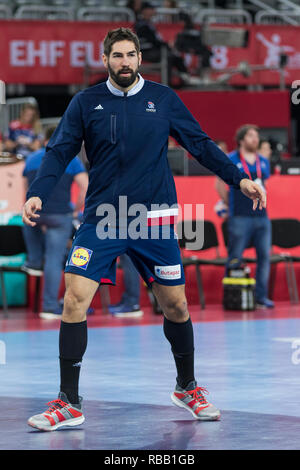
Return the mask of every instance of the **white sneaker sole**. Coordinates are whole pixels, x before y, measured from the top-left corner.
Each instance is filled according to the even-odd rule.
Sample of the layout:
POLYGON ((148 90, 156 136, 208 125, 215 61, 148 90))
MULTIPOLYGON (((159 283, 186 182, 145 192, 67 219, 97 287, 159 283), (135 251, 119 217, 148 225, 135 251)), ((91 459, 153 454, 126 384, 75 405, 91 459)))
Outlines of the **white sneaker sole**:
POLYGON ((81 424, 85 421, 85 417, 84 416, 76 418, 72 419, 71 419, 61 422, 60 422, 53 426, 49 425, 49 427, 47 426, 42 426, 36 425, 33 421, 32 423, 29 418, 28 423, 28 425, 34 428, 44 431, 54 431, 61 427, 66 426, 77 426, 81 424))
POLYGON ((42 312, 39 314, 39 318, 48 320, 55 319, 60 319, 62 318, 62 314, 55 314, 48 312, 50 313, 46 312, 42 312))
POLYGON ((39 277, 43 276, 44 272, 42 270, 38 270, 31 268, 25 268, 21 269, 23 272, 33 276, 39 277))
POLYGON ((180 400, 172 393, 171 395, 171 399, 173 403, 177 406, 185 409, 191 413, 195 419, 205 421, 212 421, 217 420, 220 418, 221 414, 219 410, 218 410, 214 413, 209 414, 211 415, 196 415, 192 409, 187 405, 180 400))
POLYGON ((123 318, 137 318, 143 316, 144 312, 142 310, 138 310, 138 311, 127 312, 123 313, 112 313, 113 318, 114 317, 123 318))

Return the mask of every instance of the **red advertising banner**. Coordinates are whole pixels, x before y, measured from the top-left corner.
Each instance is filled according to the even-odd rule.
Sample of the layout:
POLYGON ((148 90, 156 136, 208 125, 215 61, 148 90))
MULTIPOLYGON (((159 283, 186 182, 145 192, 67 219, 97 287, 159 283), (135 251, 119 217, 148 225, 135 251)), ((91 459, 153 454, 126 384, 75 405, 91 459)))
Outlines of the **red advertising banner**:
MULTIPOLYGON (((103 40, 108 30, 121 25, 119 23, 38 21, 2 20, 0 24, 0 53, 1 59, 0 78, 8 83, 43 84, 60 84, 83 83, 84 79, 84 66, 87 62, 91 67, 102 67, 103 40)), ((237 66, 240 61, 248 61, 249 64, 270 67, 278 65, 281 52, 286 54, 288 58, 285 74, 285 84, 290 84, 295 80, 300 79, 300 27, 286 26, 263 26, 253 25, 245 27, 249 30, 249 43, 247 48, 231 48, 223 46, 216 46, 212 47, 211 67, 216 71, 237 66)), ((246 78, 241 75, 235 75, 231 80, 231 84, 249 84, 258 83, 270 85, 279 84, 279 75, 277 71, 268 70, 261 72, 254 72, 250 77, 246 78)), ((158 25, 158 29, 164 39, 171 43, 183 27, 182 23, 174 25, 158 25)))

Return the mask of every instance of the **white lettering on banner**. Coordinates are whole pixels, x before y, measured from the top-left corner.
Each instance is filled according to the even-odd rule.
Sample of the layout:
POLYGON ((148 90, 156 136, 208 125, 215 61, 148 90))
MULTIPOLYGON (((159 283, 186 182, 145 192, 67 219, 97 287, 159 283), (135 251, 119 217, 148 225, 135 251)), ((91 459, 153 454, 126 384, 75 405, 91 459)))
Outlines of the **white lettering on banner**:
POLYGON ((84 45, 85 45, 84 41, 71 41, 70 46, 70 58, 71 66, 74 67, 82 67, 84 66, 85 58, 85 50, 84 45))
POLYGON ((71 67, 82 67, 85 65, 85 61, 89 65, 93 67, 98 67, 103 65, 102 57, 103 47, 103 43, 99 42, 96 47, 97 51, 97 57, 95 57, 95 44, 91 41, 70 41, 70 63, 71 67))
POLYGON ((37 48, 34 41, 31 40, 27 42, 27 64, 25 65, 31 66, 35 66, 36 60, 36 58, 39 59, 38 62, 40 66, 46 66, 47 64, 47 45, 46 41, 41 41, 37 48))
POLYGON ((170 280, 179 279, 181 278, 181 267, 179 263, 178 265, 170 266, 156 266, 154 267, 155 273, 155 275, 162 279, 170 280))
POLYGON ((26 41, 18 40, 14 40, 10 42, 10 64, 14 67, 33 67, 38 64, 43 67, 49 66, 52 67, 56 67, 58 62, 57 59, 64 56, 64 51, 65 41, 36 41, 30 40, 26 41))
POLYGON ((103 49, 103 45, 100 41, 99 46, 99 57, 95 59, 94 58, 94 45, 92 42, 88 42, 86 43, 87 55, 87 61, 88 65, 96 67, 98 66, 98 67, 103 65, 102 56, 103 49))
POLYGON ((21 66, 21 67, 26 65, 24 58, 25 55, 24 48, 26 41, 18 40, 14 40, 10 42, 10 64, 15 67, 21 66))
POLYGON ((53 67, 57 65, 57 58, 62 57, 64 56, 64 52, 60 49, 63 49, 65 45, 65 41, 50 41, 49 46, 49 65, 53 67))
POLYGON ((211 49, 213 54, 209 59, 211 67, 215 69, 222 69, 226 67, 227 67, 229 59, 228 58, 228 48, 224 46, 213 46, 211 49))
MULTIPOLYGON (((61 40, 53 41, 48 41, 44 40, 40 41, 29 40, 25 41, 21 40, 14 40, 10 42, 10 64, 14 67, 33 67, 37 65, 44 67, 56 67, 58 64, 58 59, 65 57, 65 50, 66 42, 61 40)), ((70 44, 70 58, 69 58, 71 67, 84 67, 85 63, 93 67, 98 67, 103 65, 102 57, 103 49, 103 43, 100 42, 95 45, 92 41, 71 41, 70 44)))

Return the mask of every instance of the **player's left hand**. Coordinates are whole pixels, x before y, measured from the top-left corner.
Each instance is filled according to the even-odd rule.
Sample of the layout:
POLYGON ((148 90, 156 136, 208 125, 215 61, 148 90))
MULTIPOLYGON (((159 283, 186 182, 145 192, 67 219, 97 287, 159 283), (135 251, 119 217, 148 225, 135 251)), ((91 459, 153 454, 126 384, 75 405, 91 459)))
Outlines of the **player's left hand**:
POLYGON ((245 178, 240 181, 240 188, 243 194, 253 200, 253 210, 257 210, 256 209, 259 203, 259 209, 261 210, 266 207, 266 193, 258 184, 253 181, 249 179, 245 178))

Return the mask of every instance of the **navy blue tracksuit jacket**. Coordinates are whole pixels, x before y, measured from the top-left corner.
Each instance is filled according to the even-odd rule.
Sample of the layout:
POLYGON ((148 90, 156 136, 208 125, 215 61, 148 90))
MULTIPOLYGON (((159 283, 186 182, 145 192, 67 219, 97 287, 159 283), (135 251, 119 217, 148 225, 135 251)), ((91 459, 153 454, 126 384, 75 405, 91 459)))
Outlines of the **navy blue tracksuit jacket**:
POLYGON ((168 140, 169 134, 202 164, 220 177, 228 184, 239 189, 240 179, 249 177, 239 170, 202 130, 198 123, 174 91, 168 87, 139 77, 139 82, 126 94, 112 86, 109 80, 80 92, 73 97, 47 147, 45 156, 36 178, 28 190, 27 197, 38 196, 44 203, 67 166, 80 150, 83 140, 90 167, 89 174, 89 184, 85 204, 84 219, 85 223, 96 223, 100 220, 96 213, 97 207, 101 204, 113 204, 118 212, 119 196, 128 196, 127 205, 138 203, 145 204, 149 212, 152 204, 165 203, 172 207, 177 201, 174 179, 167 160, 168 140))

